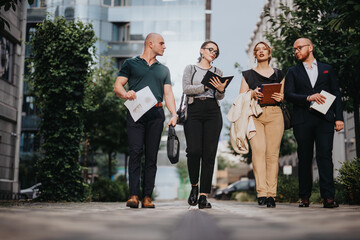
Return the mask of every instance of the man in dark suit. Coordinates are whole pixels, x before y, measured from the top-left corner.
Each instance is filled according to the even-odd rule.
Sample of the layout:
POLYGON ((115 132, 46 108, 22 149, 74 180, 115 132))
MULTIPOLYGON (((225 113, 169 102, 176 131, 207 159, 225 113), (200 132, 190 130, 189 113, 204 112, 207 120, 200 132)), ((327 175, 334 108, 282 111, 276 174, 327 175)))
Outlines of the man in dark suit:
POLYGON ((325 208, 333 208, 339 206, 334 200, 335 190, 333 176, 333 167, 332 156, 334 129, 338 131, 342 130, 344 126, 342 109, 341 96, 337 79, 333 69, 330 65, 319 62, 313 57, 313 45, 310 39, 304 38, 298 38, 294 44, 294 50, 296 57, 301 63, 289 69, 286 76, 285 83, 285 97, 288 101, 293 103, 293 111, 292 118, 293 130, 298 146, 297 150, 299 162, 299 196, 301 200, 299 207, 308 207, 312 188, 312 164, 314 145, 315 141, 316 157, 320 179, 320 192, 323 199, 325 208), (332 105, 325 115, 310 108, 310 105, 314 102, 321 104, 325 103, 326 98, 319 93, 323 90, 336 96, 336 98, 332 105))

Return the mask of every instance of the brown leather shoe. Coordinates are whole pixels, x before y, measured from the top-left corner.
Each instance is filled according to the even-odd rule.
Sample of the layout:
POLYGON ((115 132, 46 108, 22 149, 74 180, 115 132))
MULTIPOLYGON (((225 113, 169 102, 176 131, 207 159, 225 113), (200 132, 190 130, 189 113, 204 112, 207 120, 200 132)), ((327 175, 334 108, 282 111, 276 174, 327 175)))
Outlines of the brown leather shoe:
POLYGON ((310 199, 304 198, 306 199, 301 199, 300 204, 299 202, 299 207, 309 207, 309 203, 310 205, 309 200, 310 199))
POLYGON ((142 204, 142 208, 155 208, 155 206, 152 202, 150 197, 146 196, 143 198, 142 204))
POLYGON ((138 208, 139 204, 139 199, 137 195, 131 195, 126 203, 126 206, 132 208, 138 208))
POLYGON ((324 208, 335 208, 339 207, 339 204, 334 201, 334 200, 330 198, 328 199, 324 199, 324 203, 323 204, 324 208))

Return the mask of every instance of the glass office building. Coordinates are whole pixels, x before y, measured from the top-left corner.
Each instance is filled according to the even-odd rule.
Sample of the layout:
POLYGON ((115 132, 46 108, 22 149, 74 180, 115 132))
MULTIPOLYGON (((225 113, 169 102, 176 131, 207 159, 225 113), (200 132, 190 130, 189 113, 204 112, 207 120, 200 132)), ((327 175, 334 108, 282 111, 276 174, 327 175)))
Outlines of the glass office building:
POLYGON ((92 22, 96 35, 99 39, 96 45, 99 55, 111 56, 115 58, 119 68, 125 59, 141 54, 143 50, 143 41, 148 33, 155 32, 163 35, 167 48, 163 57, 158 59, 170 68, 177 100, 181 94, 181 78, 183 70, 187 64, 194 63, 199 53, 199 48, 202 42, 210 35, 209 31, 210 11, 210 0, 48 0, 46 3, 46 10, 56 16, 64 16, 68 19, 79 19, 84 22, 92 22))

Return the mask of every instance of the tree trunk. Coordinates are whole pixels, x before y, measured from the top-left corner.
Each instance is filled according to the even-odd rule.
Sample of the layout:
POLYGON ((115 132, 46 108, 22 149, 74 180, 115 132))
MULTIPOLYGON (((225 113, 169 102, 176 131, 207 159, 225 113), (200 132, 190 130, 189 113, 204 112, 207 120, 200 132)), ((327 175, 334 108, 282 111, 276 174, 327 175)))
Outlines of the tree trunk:
POLYGON ((111 179, 112 173, 112 153, 110 153, 112 152, 108 153, 108 178, 111 179))
POLYGON ((356 151, 356 157, 359 158, 360 156, 360 128, 359 105, 359 101, 356 96, 354 99, 354 119, 355 133, 356 151))

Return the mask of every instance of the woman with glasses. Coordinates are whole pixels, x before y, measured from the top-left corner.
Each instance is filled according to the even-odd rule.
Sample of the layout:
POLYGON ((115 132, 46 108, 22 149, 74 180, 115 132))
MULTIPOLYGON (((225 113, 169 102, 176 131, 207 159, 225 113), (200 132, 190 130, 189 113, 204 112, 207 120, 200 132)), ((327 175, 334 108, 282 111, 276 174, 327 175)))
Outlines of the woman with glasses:
POLYGON ((252 162, 256 183, 257 196, 259 205, 267 205, 267 207, 276 207, 275 200, 277 188, 278 164, 280 145, 284 129, 284 124, 282 111, 279 105, 284 98, 284 74, 280 70, 273 68, 269 65, 271 58, 271 48, 264 42, 258 42, 253 49, 253 54, 257 63, 256 67, 242 72, 243 76, 240 88, 240 94, 248 91, 252 91, 251 96, 256 99, 262 99, 263 95, 260 91, 261 84, 282 83, 280 93, 274 93, 271 97, 275 102, 271 104, 260 104, 263 112, 257 117, 253 117, 256 130, 256 135, 249 140, 252 151, 252 162))
POLYGON ((189 205, 194 206, 198 204, 199 209, 207 208, 211 208, 211 204, 207 200, 207 194, 210 193, 215 160, 220 132, 222 127, 222 118, 219 101, 224 98, 225 88, 228 79, 223 84, 218 78, 213 78, 210 83, 214 86, 216 90, 209 88, 201 83, 202 80, 207 71, 211 71, 222 77, 222 71, 212 65, 212 63, 219 55, 219 49, 217 44, 212 41, 206 41, 201 45, 200 52, 200 56, 196 65, 190 65, 186 66, 183 76, 183 90, 187 97, 186 99, 188 106, 187 112, 188 116, 184 125, 184 129, 187 145, 187 160, 189 175, 192 187, 188 201, 189 205), (200 184, 200 196, 198 199, 199 189, 200 184))

